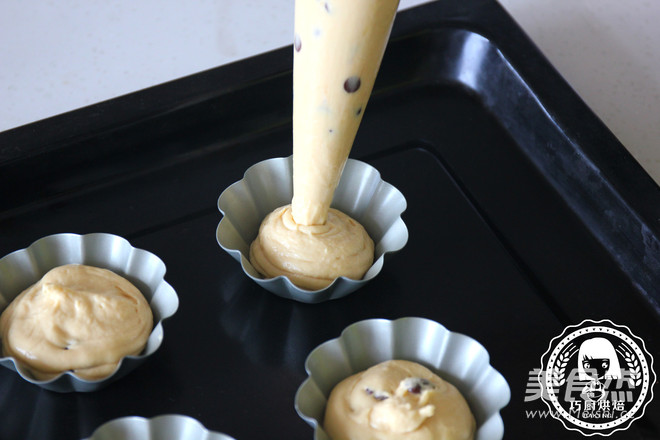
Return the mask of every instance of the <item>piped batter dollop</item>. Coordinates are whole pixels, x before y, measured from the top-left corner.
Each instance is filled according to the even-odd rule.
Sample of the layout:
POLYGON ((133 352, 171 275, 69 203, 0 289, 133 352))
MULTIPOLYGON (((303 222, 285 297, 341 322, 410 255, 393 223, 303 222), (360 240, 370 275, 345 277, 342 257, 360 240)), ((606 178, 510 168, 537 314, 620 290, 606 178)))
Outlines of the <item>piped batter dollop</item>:
POLYGON ((287 277, 297 286, 309 290, 318 290, 326 287, 340 276, 355 279, 361 279, 372 264, 374 255, 374 244, 364 228, 355 220, 338 210, 330 208, 325 224, 315 225, 300 225, 293 219, 290 204, 272 211, 263 221, 260 227, 258 236, 250 246, 250 261, 261 274, 269 278, 283 275, 287 277))
POLYGON ((2 339, 2 352, 4 356, 11 356, 26 367, 38 380, 46 380, 66 371, 71 371, 80 378, 91 380, 103 378, 114 372, 121 358, 128 355, 138 355, 144 348, 153 326, 153 316, 149 304, 137 287, 126 279, 109 270, 85 265, 72 264, 57 267, 51 270, 38 281, 15 298, 0 316, 0 335, 2 339))
POLYGON ((466 401, 457 389, 425 367, 417 363, 401 360, 393 360, 381 363, 342 381, 332 390, 326 409, 323 427, 333 440, 469 440, 474 438, 475 428, 475 420, 466 401))

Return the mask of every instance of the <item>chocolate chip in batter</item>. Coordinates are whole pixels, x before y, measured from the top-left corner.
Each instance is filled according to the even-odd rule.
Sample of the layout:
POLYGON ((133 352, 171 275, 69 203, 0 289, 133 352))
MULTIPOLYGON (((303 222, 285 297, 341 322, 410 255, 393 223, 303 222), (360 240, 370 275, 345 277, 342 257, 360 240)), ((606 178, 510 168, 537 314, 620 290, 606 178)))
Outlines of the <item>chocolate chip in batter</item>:
POLYGON ((431 382, 426 379, 422 378, 409 378, 405 380, 408 387, 407 391, 412 394, 420 394, 423 389, 433 389, 436 387, 431 382))
POLYGON ((301 41, 300 37, 298 33, 297 32, 294 36, 294 48, 296 52, 300 52, 301 48, 301 41))
POLYGON ((359 116, 362 112, 362 107, 360 107, 356 112, 356 116, 359 116))
POLYGON ((353 93, 357 91, 360 87, 361 85, 361 81, 360 77, 356 76, 350 76, 344 83, 344 87, 345 91, 349 93, 353 93))
POLYGON ((365 388, 365 392, 376 400, 381 401, 385 400, 389 398, 389 394, 388 396, 387 393, 380 393, 373 390, 369 388, 365 388))

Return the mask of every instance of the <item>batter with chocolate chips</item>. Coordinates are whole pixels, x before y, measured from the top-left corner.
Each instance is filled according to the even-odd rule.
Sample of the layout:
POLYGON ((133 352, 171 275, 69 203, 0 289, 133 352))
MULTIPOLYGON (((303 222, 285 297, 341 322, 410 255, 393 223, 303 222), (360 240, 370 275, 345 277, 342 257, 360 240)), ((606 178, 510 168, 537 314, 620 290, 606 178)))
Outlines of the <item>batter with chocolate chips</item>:
MULTIPOLYGON (((296 0, 295 12, 293 102, 293 196, 288 227, 263 228, 252 246, 250 261, 264 276, 273 277, 298 268, 288 256, 300 256, 309 253, 295 246, 306 245, 320 238, 327 241, 312 246, 322 249, 333 248, 337 269, 328 274, 322 258, 313 258, 312 264, 305 266, 305 277, 322 281, 302 288, 315 289, 325 287, 338 277, 362 278, 373 262, 373 243, 365 231, 354 235, 358 243, 345 250, 340 247, 351 240, 329 241, 315 229, 324 227, 329 219, 330 205, 368 102, 385 49, 399 0, 296 0), (371 250, 371 259, 354 258, 354 247, 371 250), (263 237, 264 230, 276 230, 289 237, 263 237), (269 272, 268 267, 278 270, 269 272)), ((336 224, 362 226, 342 212, 336 211, 332 215, 341 219, 336 224)), ((283 216, 268 216, 266 221, 281 221, 283 216)))
POLYGON ((368 102, 380 65, 398 5, 398 0, 297 0, 295 21, 294 80, 293 128, 294 192, 292 204, 293 218, 302 225, 323 224, 368 102))
POLYGON ((323 426, 332 440, 367 440, 371 439, 388 440, 469 440, 474 438, 475 428, 475 420, 466 401, 456 388, 420 364, 402 360, 394 360, 381 363, 346 379, 338 384, 332 391, 327 404, 323 426))
POLYGON ((153 326, 153 316, 149 304, 138 288, 126 279, 109 270, 85 265, 71 264, 57 267, 48 272, 36 283, 25 290, 13 300, 0 317, 0 333, 3 356, 12 356, 39 380, 46 380, 70 370, 80 378, 90 380, 101 379, 113 373, 124 356, 139 354, 144 348, 153 326))

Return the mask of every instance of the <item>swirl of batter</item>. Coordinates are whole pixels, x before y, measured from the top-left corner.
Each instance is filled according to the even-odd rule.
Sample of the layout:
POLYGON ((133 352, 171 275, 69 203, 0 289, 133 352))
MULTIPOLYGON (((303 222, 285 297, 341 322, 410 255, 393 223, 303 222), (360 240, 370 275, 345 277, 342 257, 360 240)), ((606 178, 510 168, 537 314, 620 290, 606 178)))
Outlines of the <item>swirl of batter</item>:
POLYGON ((250 246, 250 261, 261 274, 267 277, 286 276, 297 286, 309 290, 318 290, 327 286, 340 276, 356 279, 361 279, 372 264, 374 255, 374 244, 363 227, 355 220, 338 210, 330 208, 325 224, 317 225, 303 225, 296 223, 291 214, 291 205, 286 205, 271 212, 263 221, 260 227, 258 236, 250 246))
POLYGON ((72 371, 78 377, 89 380, 99 379, 110 375, 124 356, 139 354, 145 346, 153 325, 153 316, 148 303, 139 290, 126 279, 108 270, 84 265, 64 265, 52 269, 39 281, 24 291, 11 302, 0 318, 0 334, 2 338, 2 351, 4 356, 11 356, 28 368, 36 379, 46 380, 66 371, 72 371))
POLYGON ((410 440, 473 440, 475 431, 475 420, 465 399, 454 386, 420 364, 403 360, 392 360, 383 362, 343 380, 333 388, 327 404, 323 425, 332 440, 349 439, 410 440))

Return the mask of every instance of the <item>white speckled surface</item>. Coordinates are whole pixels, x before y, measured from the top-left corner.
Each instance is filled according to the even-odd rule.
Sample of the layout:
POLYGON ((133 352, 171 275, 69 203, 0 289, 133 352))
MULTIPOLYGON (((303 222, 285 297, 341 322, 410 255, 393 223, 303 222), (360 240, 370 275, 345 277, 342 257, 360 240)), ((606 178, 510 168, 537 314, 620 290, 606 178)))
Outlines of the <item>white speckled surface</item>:
MULTIPOLYGON (((199 0, 192 2, 169 0, 119 0, 112 2, 100 0, 26 0, 2 0, 0 7, 0 131, 171 80, 289 44, 293 30, 293 0, 199 0)), ((573 87, 645 168, 656 181, 660 182, 660 28, 660 0, 500 0, 505 7, 573 87)), ((425 0, 401 0, 401 9, 421 4, 425 0)))

